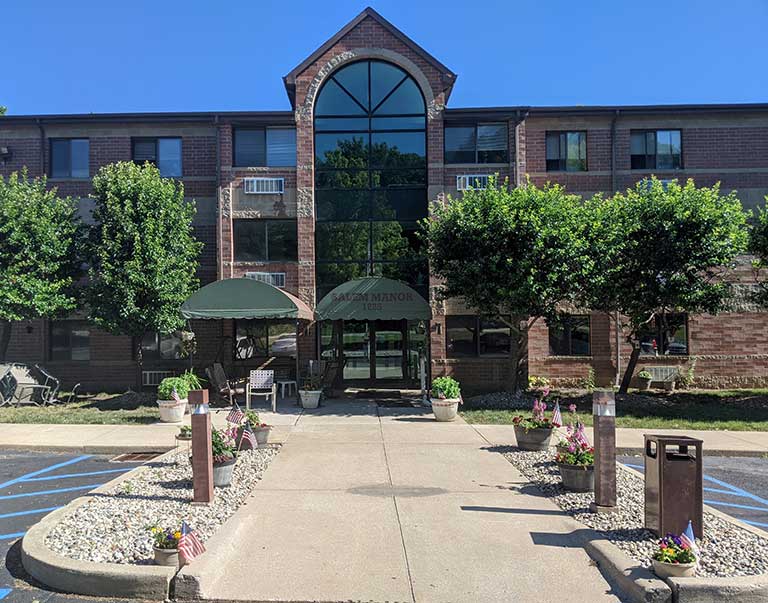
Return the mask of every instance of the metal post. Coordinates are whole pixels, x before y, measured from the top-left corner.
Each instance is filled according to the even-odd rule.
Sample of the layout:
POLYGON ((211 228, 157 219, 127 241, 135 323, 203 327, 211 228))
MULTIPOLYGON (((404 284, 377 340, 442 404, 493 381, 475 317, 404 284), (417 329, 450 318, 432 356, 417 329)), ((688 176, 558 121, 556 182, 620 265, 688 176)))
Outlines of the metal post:
POLYGON ((194 390, 190 395, 189 402, 195 406, 191 417, 192 435, 192 461, 193 483, 193 504, 208 504, 212 502, 214 497, 213 480, 213 466, 211 432, 211 417, 208 404, 208 390, 194 390))
POLYGON ((595 463, 594 469, 595 477, 595 500, 590 506, 591 511, 597 513, 609 513, 617 511, 616 458, 615 409, 615 396, 613 390, 602 389, 593 391, 593 419, 595 463))
POLYGON ((419 362, 420 382, 422 401, 423 406, 429 406, 429 400, 427 395, 426 374, 426 359, 420 351, 419 356, 419 362))

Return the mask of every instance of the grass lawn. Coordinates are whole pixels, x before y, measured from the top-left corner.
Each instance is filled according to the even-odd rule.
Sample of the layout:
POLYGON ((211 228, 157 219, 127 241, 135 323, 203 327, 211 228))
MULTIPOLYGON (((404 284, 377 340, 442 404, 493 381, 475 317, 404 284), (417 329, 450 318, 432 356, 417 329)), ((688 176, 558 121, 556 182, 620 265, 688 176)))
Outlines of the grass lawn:
POLYGON ((80 398, 75 402, 47 407, 39 407, 28 405, 18 407, 6 406, 0 408, 0 423, 72 424, 147 424, 159 421, 159 411, 155 401, 157 397, 153 394, 127 392, 123 394, 102 394, 80 398))
MULTIPOLYGON (((617 427, 640 428, 747 431, 768 431, 768 389, 745 389, 741 390, 689 390, 672 393, 630 393, 625 396, 617 396, 617 427)), ((514 416, 518 414, 531 414, 527 411, 499 408, 473 408, 471 399, 460 413, 467 422, 479 424, 511 424, 514 416)), ((587 425, 592 425, 591 395, 584 392, 563 392, 560 398, 561 412, 567 421, 568 405, 575 402, 580 419, 587 425)), ((550 403, 548 411, 553 407, 550 403)))

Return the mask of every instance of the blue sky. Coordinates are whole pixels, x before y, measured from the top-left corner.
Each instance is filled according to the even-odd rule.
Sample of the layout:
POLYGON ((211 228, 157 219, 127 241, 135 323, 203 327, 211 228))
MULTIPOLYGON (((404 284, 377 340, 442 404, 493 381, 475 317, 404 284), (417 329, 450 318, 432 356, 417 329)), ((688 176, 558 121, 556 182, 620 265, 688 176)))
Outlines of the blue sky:
MULTIPOLYGON (((621 1, 501 0, 490 2, 430 2, 383 0, 370 5, 459 75, 449 106, 641 104, 656 103, 768 102, 768 0, 647 0, 635 3, 621 1)), ((285 110, 290 108, 281 77, 365 7, 367 2, 336 0, 317 2, 135 0, 131 2, 7 0, 0 11, 4 59, 0 77, 0 102, 13 114, 152 111, 285 110)))

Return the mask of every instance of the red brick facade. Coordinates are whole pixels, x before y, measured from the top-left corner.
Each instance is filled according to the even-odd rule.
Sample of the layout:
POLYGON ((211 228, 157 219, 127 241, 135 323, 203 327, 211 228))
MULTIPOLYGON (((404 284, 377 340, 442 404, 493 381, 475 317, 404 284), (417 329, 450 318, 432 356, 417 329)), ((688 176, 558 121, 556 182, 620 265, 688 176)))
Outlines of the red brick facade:
MULTIPOLYGON (((25 168, 34 176, 50 173, 50 138, 89 138, 91 175, 110 162, 132 159, 133 137, 181 137, 185 194, 197 202, 196 235, 205 243, 199 273, 202 284, 255 271, 285 273, 285 288, 314 307, 316 303, 313 106, 320 87, 334 71, 362 58, 388 61, 404 69, 419 84, 427 105, 427 139, 428 198, 443 203, 447 195, 457 195, 456 178, 465 174, 495 174, 514 185, 529 179, 534 183, 557 182, 582 195, 625 189, 652 172, 661 178, 693 179, 702 186, 720 182, 724 190, 736 189, 746 207, 759 205, 768 191, 768 106, 730 106, 666 107, 445 109, 456 75, 368 8, 284 79, 294 111, 290 112, 11 117, 0 118, 0 148, 8 147, 12 156, 0 165, 2 176, 25 168), (233 219, 274 218, 297 221, 298 262, 241 262, 233 256, 233 219), (445 164, 444 133, 446 125, 477 122, 507 123, 509 161, 499 164, 445 164), (238 127, 296 127, 296 167, 234 167, 233 132, 238 127), (683 169, 663 171, 631 170, 630 163, 630 132, 641 129, 680 129, 683 169), (548 131, 587 131, 587 170, 582 172, 547 171, 545 138, 548 131), (255 176, 284 178, 283 194, 244 196, 242 179, 255 176)), ((745 305, 720 316, 691 316, 688 322, 688 355, 642 358, 639 365, 672 363, 687 367, 695 360, 696 382, 709 387, 768 384, 768 321, 766 315, 745 305)), ((17 362, 44 363, 68 383, 82 382, 87 389, 119 389, 136 385, 137 371, 130 339, 90 331, 90 362, 52 362, 49 357, 50 325, 43 319, 14 327, 9 356, 17 362)), ((540 320, 532 327, 529 345, 529 373, 576 385, 593 373, 597 384, 614 383, 618 365, 625 367, 630 349, 620 336, 617 343, 615 323, 603 314, 590 314, 590 356, 551 356, 547 326, 540 320)), ((503 388, 509 368, 506 357, 451 358, 446 348, 446 315, 468 313, 456 304, 435 302, 433 290, 439 283, 431 278, 433 318, 430 324, 431 373, 456 375, 470 391, 503 388)), ((195 363, 204 366, 214 361, 232 362, 232 321, 203 321, 193 325, 200 343, 195 363)), ((91 192, 90 179, 49 179, 61 194, 87 199, 91 192)), ((318 330, 311 325, 299 338, 300 363, 316 357, 318 330)))

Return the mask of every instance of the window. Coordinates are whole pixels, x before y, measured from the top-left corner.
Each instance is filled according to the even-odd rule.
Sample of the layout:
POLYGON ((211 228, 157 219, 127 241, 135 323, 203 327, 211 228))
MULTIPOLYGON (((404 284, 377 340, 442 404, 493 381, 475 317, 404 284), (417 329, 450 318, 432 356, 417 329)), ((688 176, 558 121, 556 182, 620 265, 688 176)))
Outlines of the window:
POLYGON ((590 317, 586 315, 561 315, 558 320, 548 325, 549 329, 549 354, 556 356, 590 356, 590 317))
POLYGON ((140 164, 147 162, 157 166, 162 177, 182 177, 182 143, 181 138, 135 138, 133 142, 133 161, 140 164))
POLYGON ((233 223, 234 233, 234 253, 235 261, 297 261, 297 220, 236 219, 233 223))
POLYGON ((473 175, 458 175, 456 178, 456 186, 459 191, 471 189, 470 188, 479 190, 486 189, 489 183, 489 175, 481 174, 477 174, 473 175))
POLYGON ((587 171, 587 133, 583 131, 576 132, 546 132, 546 171, 587 171))
POLYGON ((145 333, 141 340, 142 358, 145 360, 177 360, 182 358, 182 342, 180 334, 178 332, 167 334, 153 332, 151 333, 145 333))
POLYGON ((658 316, 640 336, 641 355, 688 355, 688 343, 687 314, 668 314, 664 317, 658 316))
POLYGON ((76 320, 52 321, 50 332, 50 361, 90 361, 90 326, 86 321, 76 320))
POLYGON ((461 357, 472 357, 505 356, 509 355, 511 343, 510 327, 501 320, 480 318, 476 316, 446 316, 446 338, 447 356, 452 358, 461 357))
POLYGON ((631 131, 631 169, 654 169, 665 170, 678 169, 682 168, 681 155, 681 130, 656 130, 652 131, 631 131))
POLYGON ((258 166, 281 167, 291 167, 296 165, 296 128, 235 128, 234 133, 234 153, 233 162, 235 167, 251 167, 258 166))
POLYGON ((504 163, 508 162, 507 123, 483 123, 465 126, 446 126, 444 134, 445 143, 445 163, 453 164, 468 163, 504 163))
POLYGON ((235 360, 245 360, 253 358, 274 356, 279 357, 296 357, 296 321, 262 320, 238 320, 235 324, 235 343, 233 352, 235 360))
POLYGON ((50 144, 50 174, 52 178, 89 178, 89 139, 51 139, 50 144))

